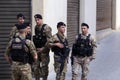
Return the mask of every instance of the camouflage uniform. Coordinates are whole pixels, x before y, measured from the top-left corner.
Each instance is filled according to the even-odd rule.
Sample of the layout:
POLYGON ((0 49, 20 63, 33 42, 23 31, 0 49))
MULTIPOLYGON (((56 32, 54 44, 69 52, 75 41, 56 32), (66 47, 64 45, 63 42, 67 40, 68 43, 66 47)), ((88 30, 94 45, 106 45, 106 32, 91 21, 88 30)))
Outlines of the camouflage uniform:
MULTIPOLYGON (((56 75, 56 80, 65 80, 65 76, 67 71, 67 64, 68 58, 65 59, 63 69, 61 73, 60 68, 62 63, 61 62, 62 59, 60 55, 54 54, 54 68, 56 75)), ((54 35, 53 36, 48 43, 49 47, 53 47, 52 44, 53 46, 54 42, 60 42, 59 37, 58 39, 57 34, 59 35, 63 42, 64 42, 66 38, 65 37, 63 34, 59 33, 56 34, 54 35)), ((61 52, 61 54, 62 54, 62 53, 61 52)))
MULTIPOLYGON (((48 69, 49 69, 48 65, 49 65, 50 58, 49 55, 49 51, 50 51, 49 47, 47 47, 46 43, 45 46, 41 47, 43 48, 43 51, 41 52, 38 51, 37 54, 38 52, 38 60, 37 67, 38 68, 34 69, 34 75, 36 79, 37 80, 39 80, 40 77, 44 78, 43 79, 43 80, 47 80, 48 75, 49 71, 48 69)), ((51 32, 51 28, 47 25, 45 25, 43 32, 43 36, 44 34, 47 38, 47 42, 51 37, 52 35, 51 32)), ((36 25, 35 28, 39 28, 37 29, 41 30, 43 24, 40 26, 36 25)))
MULTIPOLYGON (((90 35, 90 43, 93 47, 93 55, 88 57, 86 56, 84 57, 76 55, 77 56, 73 56, 73 61, 74 59, 72 67, 72 80, 77 80, 78 74, 80 67, 81 65, 82 72, 81 76, 81 80, 87 80, 87 76, 89 69, 88 68, 89 64, 92 59, 95 59, 95 54, 96 54, 95 50, 96 44, 95 40, 92 35, 91 37, 90 35)), ((88 35, 88 34, 85 36, 81 34, 81 38, 84 39, 86 39, 88 35)), ((78 35, 76 38, 76 42, 78 37, 78 35)))
POLYGON ((14 37, 16 33, 18 33, 17 27, 14 25, 14 28, 13 26, 9 36, 9 40, 10 40, 14 37))
MULTIPOLYGON (((11 61, 12 75, 13 80, 32 80, 31 67, 29 63, 25 63, 16 61, 12 61, 10 57, 11 46, 12 44, 12 40, 9 41, 11 42, 9 42, 7 47, 6 50, 5 54, 10 60, 11 61)), ((30 53, 33 55, 31 56, 37 55, 37 53, 34 45, 32 41, 28 40, 26 40, 26 45, 28 46, 25 46, 25 50, 28 51, 30 50, 30 53)), ((21 40, 19 38, 15 38, 16 42, 19 42, 21 40)), ((21 35, 18 36, 22 39, 25 39, 25 37, 21 35)))

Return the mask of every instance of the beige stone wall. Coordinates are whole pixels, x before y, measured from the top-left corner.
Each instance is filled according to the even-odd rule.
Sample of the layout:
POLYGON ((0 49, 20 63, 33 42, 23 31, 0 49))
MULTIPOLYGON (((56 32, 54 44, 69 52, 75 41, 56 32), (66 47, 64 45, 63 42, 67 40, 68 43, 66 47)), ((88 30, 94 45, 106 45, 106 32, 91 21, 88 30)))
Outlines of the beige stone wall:
POLYGON ((32 6, 31 4, 32 8, 32 17, 31 15, 32 19, 32 32, 34 35, 34 29, 35 23, 34 16, 35 14, 39 14, 43 15, 43 0, 32 0, 32 6))

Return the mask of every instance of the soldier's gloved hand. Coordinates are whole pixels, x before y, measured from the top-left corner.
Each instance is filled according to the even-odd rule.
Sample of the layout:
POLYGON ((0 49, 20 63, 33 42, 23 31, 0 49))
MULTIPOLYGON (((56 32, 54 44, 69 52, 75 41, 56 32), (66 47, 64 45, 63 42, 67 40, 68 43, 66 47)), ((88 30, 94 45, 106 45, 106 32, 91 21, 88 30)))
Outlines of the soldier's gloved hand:
POLYGON ((43 51, 43 48, 37 48, 38 51, 41 52, 43 51))
POLYGON ((56 46, 60 48, 64 48, 64 45, 60 43, 55 43, 55 47, 56 46))

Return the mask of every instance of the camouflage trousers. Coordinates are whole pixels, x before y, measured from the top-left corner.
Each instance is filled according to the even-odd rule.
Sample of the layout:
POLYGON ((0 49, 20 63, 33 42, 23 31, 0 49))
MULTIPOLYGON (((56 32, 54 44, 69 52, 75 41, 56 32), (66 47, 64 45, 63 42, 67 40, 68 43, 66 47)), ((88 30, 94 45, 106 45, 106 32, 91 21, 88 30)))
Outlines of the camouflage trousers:
POLYGON ((59 57, 60 56, 54 56, 54 68, 56 75, 56 80, 65 80, 65 78, 67 70, 67 59, 65 60, 62 72, 60 71, 61 63, 58 61, 59 57), (56 61, 56 59, 57 59, 57 60, 56 61))
POLYGON ((38 57, 38 61, 36 67, 34 68, 34 72, 33 72, 35 79, 36 80, 40 80, 40 78, 43 78, 43 80, 47 80, 48 75, 49 71, 49 65, 48 67, 49 63, 50 59, 49 60, 49 55, 39 54, 38 57))
POLYGON ((31 68, 30 64, 27 63, 25 64, 21 62, 14 62, 13 60, 12 64, 11 69, 12 67, 12 80, 32 80, 31 68))
POLYGON ((87 75, 89 71, 88 68, 90 61, 91 60, 87 57, 81 57, 75 56, 77 57, 73 57, 74 61, 72 67, 72 80, 77 80, 78 76, 78 73, 81 65, 82 72, 81 76, 81 80, 87 80, 87 75))

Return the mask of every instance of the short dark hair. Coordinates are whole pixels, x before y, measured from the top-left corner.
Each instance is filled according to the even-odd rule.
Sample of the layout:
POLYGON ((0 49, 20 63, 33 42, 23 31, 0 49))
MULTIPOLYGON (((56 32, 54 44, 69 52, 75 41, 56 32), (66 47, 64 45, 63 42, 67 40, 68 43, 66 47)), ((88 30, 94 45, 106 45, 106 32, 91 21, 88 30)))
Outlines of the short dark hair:
POLYGON ((25 18, 25 17, 22 13, 18 13, 20 14, 17 14, 17 20, 19 17, 23 17, 24 20, 25 18))
POLYGON ((89 28, 88 24, 84 23, 82 23, 81 26, 87 26, 85 27, 89 28))
POLYGON ((27 26, 31 26, 32 25, 28 22, 23 23, 27 26))
POLYGON ((35 13, 34 18, 37 18, 42 19, 42 15, 38 14, 36 14, 35 13))
POLYGON ((62 26, 66 26, 64 22, 58 22, 57 24, 57 28, 61 27, 62 26))
POLYGON ((18 30, 24 29, 28 26, 24 23, 22 24, 18 24, 17 27, 18 30))

